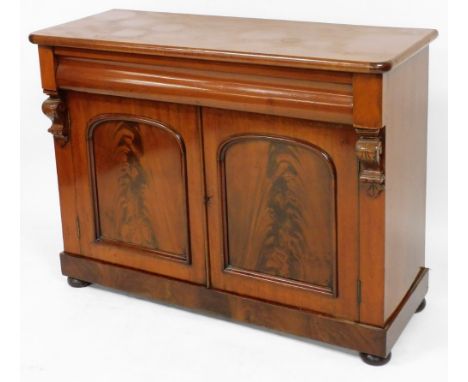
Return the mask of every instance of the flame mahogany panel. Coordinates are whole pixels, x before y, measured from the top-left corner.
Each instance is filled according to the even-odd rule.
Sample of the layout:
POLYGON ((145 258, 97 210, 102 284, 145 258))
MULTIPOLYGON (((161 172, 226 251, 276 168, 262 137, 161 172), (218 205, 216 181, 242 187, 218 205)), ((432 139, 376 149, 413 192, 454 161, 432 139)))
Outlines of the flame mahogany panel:
POLYGON ((358 272, 358 191, 357 164, 354 148, 357 134, 349 127, 295 119, 209 108, 202 108, 204 143, 206 188, 209 199, 208 208, 211 283, 214 288, 252 297, 357 320, 358 314, 357 286, 358 272))
POLYGON ((95 193, 97 239, 115 241, 151 250, 158 250, 187 260, 188 252, 185 149, 181 137, 165 125, 152 120, 119 115, 109 115, 94 121, 89 131, 90 155, 92 156, 95 193))
POLYGON ((229 271, 250 273, 256 277, 262 277, 318 289, 333 294, 335 289, 336 238, 335 229, 335 178, 333 166, 327 154, 314 146, 291 139, 263 136, 241 136, 228 141, 221 150, 221 160, 223 164, 224 208, 226 231, 225 265, 229 271))
POLYGON ((203 163, 198 108, 190 106, 74 92, 66 92, 66 100, 69 110, 71 125, 69 143, 72 149, 75 178, 77 218, 80 252, 85 256, 149 272, 206 285, 206 234, 204 200, 203 163))

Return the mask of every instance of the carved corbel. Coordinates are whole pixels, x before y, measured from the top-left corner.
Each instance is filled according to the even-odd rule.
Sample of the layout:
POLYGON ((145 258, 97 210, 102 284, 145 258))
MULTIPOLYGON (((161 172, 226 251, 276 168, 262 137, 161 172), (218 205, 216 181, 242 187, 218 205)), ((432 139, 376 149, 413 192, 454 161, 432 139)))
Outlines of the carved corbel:
POLYGON ((68 134, 69 132, 69 118, 65 103, 57 96, 52 95, 42 103, 42 110, 45 115, 52 121, 52 126, 48 130, 54 137, 54 138, 63 142, 63 145, 67 143, 69 138, 68 134))
POLYGON ((377 197, 384 188, 385 179, 383 163, 383 143, 380 134, 380 130, 373 130, 355 129, 359 137, 356 143, 356 154, 359 161, 359 178, 361 185, 367 187, 367 194, 372 197, 377 197))

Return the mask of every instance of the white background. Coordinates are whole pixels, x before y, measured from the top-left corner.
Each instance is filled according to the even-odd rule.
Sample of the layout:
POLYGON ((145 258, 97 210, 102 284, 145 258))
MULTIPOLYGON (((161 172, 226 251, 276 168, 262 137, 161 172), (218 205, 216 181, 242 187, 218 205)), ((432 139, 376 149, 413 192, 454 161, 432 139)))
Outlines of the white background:
POLYGON ((209 381, 302 381, 373 380, 377 378, 381 381, 419 377, 431 381, 445 381, 447 356, 447 214, 447 10, 444 1, 319 1, 166 1, 84 1, 76 2, 23 0, 22 4, 21 45, 21 152, 22 208, 21 253, 22 344, 21 368, 24 381, 209 381), (394 348, 392 361, 384 367, 374 368, 363 364, 354 352, 220 320, 113 292, 95 286, 82 289, 71 289, 60 272, 58 254, 63 249, 52 138, 46 131, 50 124, 39 108, 45 97, 41 92, 37 48, 27 42, 27 35, 35 30, 106 10, 112 8, 127 8, 145 10, 358 24, 437 28, 441 35, 430 47, 430 84, 429 107, 426 264, 431 268, 428 306, 424 312, 414 317, 394 348))

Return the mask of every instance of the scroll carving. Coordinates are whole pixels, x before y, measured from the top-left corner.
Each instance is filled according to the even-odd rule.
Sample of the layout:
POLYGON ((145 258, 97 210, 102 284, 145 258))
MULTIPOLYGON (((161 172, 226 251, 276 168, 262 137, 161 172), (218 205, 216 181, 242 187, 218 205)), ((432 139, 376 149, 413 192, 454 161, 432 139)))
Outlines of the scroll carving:
POLYGON ((382 156, 383 154, 383 147, 382 138, 374 133, 364 132, 358 129, 357 132, 360 136, 356 144, 356 154, 359 161, 359 179, 363 186, 367 186, 367 194, 372 197, 377 197, 384 188, 385 177, 384 172, 382 156))
POLYGON ((57 96, 51 96, 43 102, 42 106, 42 110, 45 115, 52 121, 52 125, 48 130, 54 137, 56 139, 61 140, 64 144, 68 141, 69 119, 68 114, 65 103, 57 96))

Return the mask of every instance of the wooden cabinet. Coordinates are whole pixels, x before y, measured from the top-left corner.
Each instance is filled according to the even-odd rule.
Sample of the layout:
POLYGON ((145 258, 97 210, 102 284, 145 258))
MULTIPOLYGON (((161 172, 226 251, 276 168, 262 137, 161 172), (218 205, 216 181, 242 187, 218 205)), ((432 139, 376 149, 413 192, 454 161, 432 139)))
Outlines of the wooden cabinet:
POLYGON ((390 350, 413 313, 424 306, 428 277, 424 262, 425 171, 428 43, 437 36, 435 30, 365 27, 114 10, 31 34, 31 42, 38 43, 43 91, 51 97, 43 103, 43 111, 51 118, 57 163, 64 243, 61 266, 71 285, 80 286, 96 283, 188 307, 358 350, 367 363, 382 364, 390 360, 390 350))

